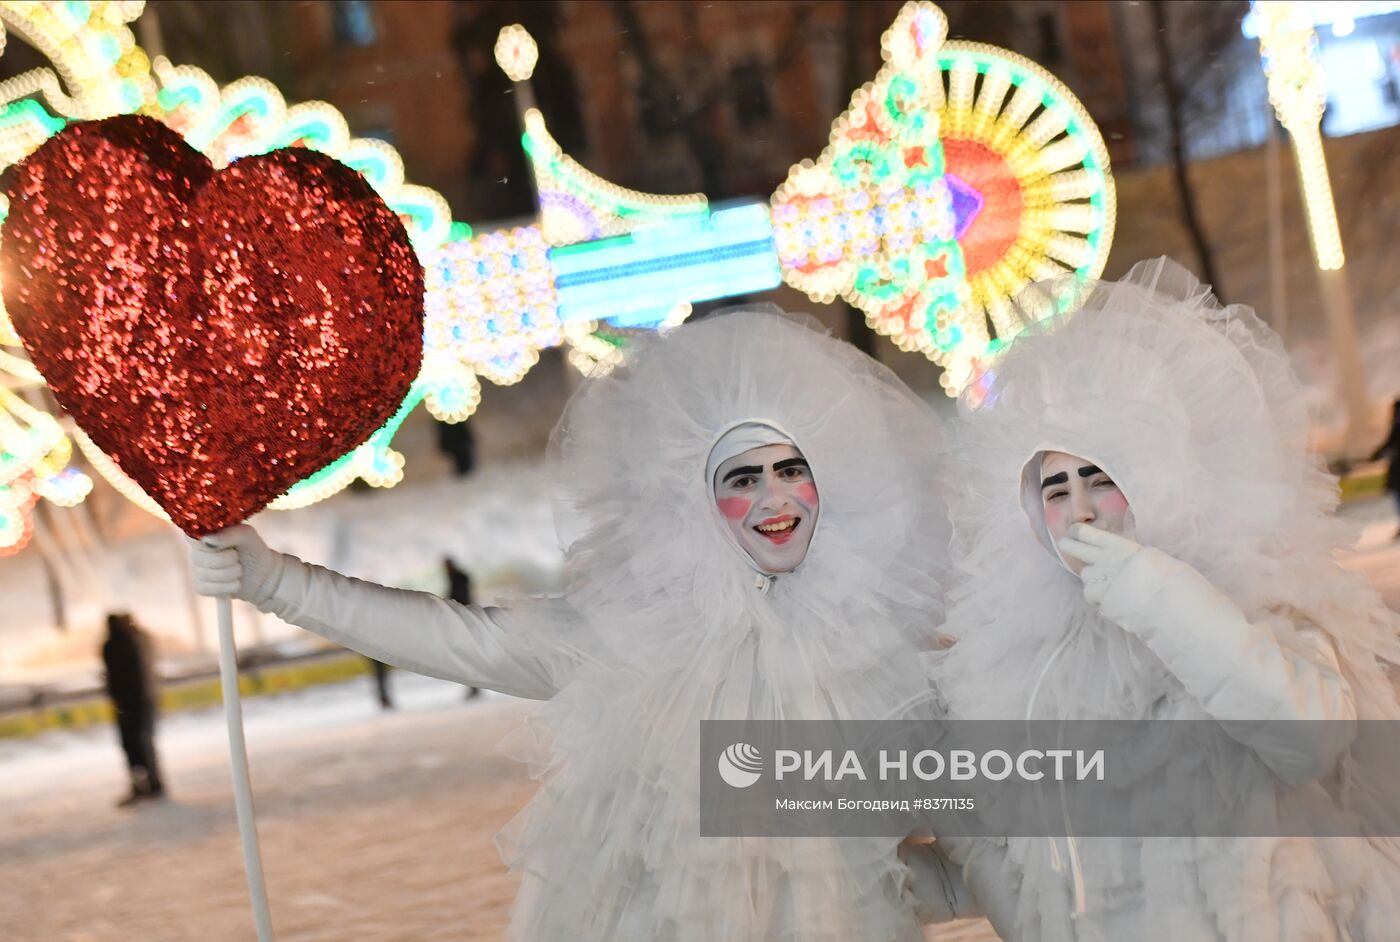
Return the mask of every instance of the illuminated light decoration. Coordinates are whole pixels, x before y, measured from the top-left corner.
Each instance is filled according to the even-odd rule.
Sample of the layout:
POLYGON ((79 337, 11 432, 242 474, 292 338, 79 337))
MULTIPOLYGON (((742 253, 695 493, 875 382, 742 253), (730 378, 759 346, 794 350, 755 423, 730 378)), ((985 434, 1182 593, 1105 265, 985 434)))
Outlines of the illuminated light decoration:
POLYGON ((953 174, 945 174, 949 190, 951 208, 954 220, 954 238, 961 240, 983 209, 986 202, 980 191, 953 174))
POLYGON ((73 449, 58 422, 49 414, 29 404, 16 394, 0 386, 0 557, 22 550, 32 533, 33 505, 42 497, 60 506, 69 506, 81 501, 91 489, 91 479, 68 466, 73 449))
POLYGON ((115 2, 105 3, 10 0, 0 3, 0 28, 12 31, 46 57, 54 68, 36 68, 0 83, 0 105, 38 94, 51 111, 72 120, 94 119, 137 110, 153 91, 148 60, 126 25, 137 17, 145 5, 141 2, 115 2))
MULTIPOLYGON (((538 360, 539 350, 564 342, 557 308, 554 279, 547 253, 548 247, 536 226, 485 233, 469 240, 451 241, 425 257, 425 374, 442 373, 441 363, 460 363, 499 385, 517 382, 538 360)), ((466 386, 453 392, 450 384, 436 386, 428 395, 428 406, 434 413, 464 418, 475 406, 480 389, 473 395, 466 386)))
MULTIPOLYGON (((1323 308, 1335 363, 1336 391, 1345 408, 1346 420, 1342 450, 1352 456, 1364 455, 1372 405, 1365 377, 1365 366, 1358 344, 1354 306, 1345 269, 1345 258, 1321 135, 1321 121, 1326 105, 1326 92, 1314 25, 1320 12, 1316 5, 1285 0, 1255 0, 1250 13, 1258 33, 1270 100, 1292 141, 1323 308)), ((1333 14, 1361 17, 1360 4, 1335 4, 1333 14)))
POLYGON ((82 502, 91 491, 93 483, 88 476, 75 468, 68 467, 51 476, 36 480, 34 486, 37 495, 61 507, 70 507, 82 502))
POLYGON ((522 25, 514 24, 502 28, 498 35, 494 50, 495 61, 505 74, 514 82, 522 82, 530 80, 538 60, 538 47, 534 39, 522 25))
POLYGON ((37 490, 33 487, 32 475, 27 473, 7 483, 0 483, 0 558, 16 554, 28 544, 33 534, 33 508, 39 497, 37 490))
MULTIPOLYGON (((640 227, 686 218, 708 218, 710 205, 704 194, 664 195, 649 194, 619 186, 589 171, 564 152, 549 132, 543 115, 533 107, 524 110, 522 143, 530 163, 540 214, 538 227, 548 245, 562 246, 624 234, 640 227)), ((620 360, 629 330, 584 320, 571 320, 563 324, 563 340, 569 346, 567 361, 585 375, 598 375, 609 370, 620 360)), ((690 314, 690 304, 681 301, 672 306, 659 327, 681 322, 690 314)), ((508 26, 503 31, 507 48, 529 36, 522 28, 508 26)), ((529 77, 519 78, 507 71, 507 75, 519 83, 529 77)))
MULTIPOLYGON (((1304 23, 1310 27, 1331 26, 1334 36, 1343 37, 1355 30, 1356 20, 1400 12, 1400 2, 1394 0, 1304 0, 1293 0, 1295 22, 1304 23)), ((1252 10, 1243 17, 1240 28, 1244 36, 1251 39, 1259 39, 1261 27, 1260 17, 1252 10)))
MULTIPOLYGON (((650 329, 621 328, 593 321, 573 321, 564 323, 564 331, 568 348, 566 360, 583 375, 592 377, 606 374, 622 361, 627 346, 632 337, 650 332, 650 329)), ((686 321, 694 311, 690 303, 679 303, 669 311, 654 329, 663 334, 686 321)))
POLYGON ((169 517, 164 510, 118 467, 115 462, 97 447, 80 428, 75 426, 72 430, 72 438, 91 467, 119 493, 138 507, 157 517, 168 521, 169 517))
POLYGON ((587 378, 605 375, 621 362, 624 354, 626 337, 598 327, 595 322, 577 321, 564 324, 564 329, 570 348, 567 354, 567 361, 587 378))
POLYGON ((427 410, 439 421, 455 424, 466 420, 474 413, 481 400, 481 386, 478 378, 465 365, 458 362, 448 362, 439 369, 426 367, 424 373, 431 376, 424 401, 427 410))
MULTIPOLYGON (((0 370, 10 374, 14 378, 11 382, 16 389, 27 385, 38 385, 43 383, 42 377, 28 360, 7 352, 0 347, 0 370)), ((13 328, 6 319, 0 326, 11 333, 12 339, 7 338, 4 333, 0 331, 0 344, 18 347, 20 343, 19 338, 13 335, 13 328)))
POLYGON ((68 123, 63 119, 49 114, 40 102, 33 99, 21 99, 4 105, 0 112, 0 162, 7 165, 16 162, 35 149, 45 140, 68 123))
POLYGON ((898 180, 901 154, 905 166, 927 166, 942 177, 937 199, 918 204, 920 179, 905 187, 905 194, 832 192, 820 165, 800 164, 774 197, 773 213, 785 279, 820 302, 840 295, 866 313, 871 325, 904 349, 920 351, 944 368, 941 384, 955 395, 1022 326, 1009 301, 1031 280, 1070 275, 1088 279, 1101 274, 1111 245, 1117 204, 1105 144, 1086 111, 1062 83, 1031 61, 996 47, 964 42, 942 42, 947 23, 932 4, 908 4, 884 38, 885 64, 873 83, 853 96, 851 107, 838 121, 824 161, 832 157, 832 148, 864 146, 863 156, 877 181, 898 180), (925 263, 923 284, 915 265, 891 266, 913 291, 895 303, 862 294, 851 270, 877 244, 886 252, 905 243, 911 225, 897 214, 915 202, 927 232, 954 239, 958 248, 925 263), (881 101, 908 102, 897 124, 881 101), (875 220, 857 219, 877 204, 886 212, 875 220), (932 129, 934 143, 908 137, 932 129), (941 282, 945 271, 962 284, 941 282), (915 119, 916 106, 929 111, 915 119))
POLYGON ((403 455, 388 446, 404 420, 423 399, 426 392, 424 380, 420 377, 413 385, 395 414, 363 444, 297 484, 286 494, 270 503, 268 509, 287 510, 309 506, 338 492, 360 477, 374 487, 390 487, 402 481, 404 462, 403 455))
POLYGON ((1295 3, 1262 0, 1253 4, 1252 12, 1255 19, 1271 103, 1292 140, 1302 186, 1307 223, 1318 267, 1325 272, 1343 268, 1345 260, 1319 126, 1326 106, 1325 81, 1317 49, 1317 38, 1307 9, 1295 3))
MULTIPOLYGON (((923 351, 937 361, 964 341, 964 330, 953 318, 967 298, 965 262, 955 234, 960 222, 944 163, 939 106, 943 96, 936 54, 947 32, 946 17, 931 3, 909 3, 881 39, 885 63, 872 82, 854 92, 849 107, 835 122, 829 144, 817 161, 797 164, 771 199, 775 238, 785 280, 822 303, 840 296, 865 312, 868 323, 904 349, 923 351)), ((982 212, 981 196, 961 189, 958 200, 967 226, 982 212)))
POLYGON ((205 109, 200 121, 181 133, 190 145, 204 153, 216 167, 222 168, 237 158, 262 152, 264 142, 270 143, 274 133, 282 126, 286 117, 286 105, 280 93, 272 83, 262 78, 248 77, 238 80, 223 88, 214 107, 205 109))
POLYGON ((616 327, 659 327, 670 318, 677 305, 773 289, 782 283, 767 210, 761 203, 749 203, 654 226, 637 228, 627 235, 550 249, 549 257, 553 270, 561 321, 602 320, 616 327))
POLYGON ((525 130, 522 141, 531 165, 539 195, 542 233, 549 245, 562 245, 624 233, 639 225, 673 220, 678 217, 707 214, 709 202, 702 193, 670 196, 643 193, 616 185, 588 171, 565 153, 548 131, 544 118, 537 109, 529 109, 524 116, 525 130))
POLYGON ((58 422, 50 415, 30 405, 14 393, 0 387, 0 446, 0 483, 10 482, 22 475, 37 472, 44 475, 57 473, 67 461, 66 439, 58 422))

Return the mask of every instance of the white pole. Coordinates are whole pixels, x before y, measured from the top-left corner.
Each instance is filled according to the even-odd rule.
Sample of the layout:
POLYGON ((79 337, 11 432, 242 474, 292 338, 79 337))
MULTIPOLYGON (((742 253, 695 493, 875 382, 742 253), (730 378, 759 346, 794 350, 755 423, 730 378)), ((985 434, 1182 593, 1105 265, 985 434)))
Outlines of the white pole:
POLYGON ((207 653, 208 648, 205 632, 205 624, 200 605, 200 598, 193 588, 190 556, 182 533, 177 529, 172 527, 170 532, 174 538, 174 545, 179 558, 177 564, 181 572, 180 581, 183 588, 190 629, 194 638, 195 650, 201 654, 207 653))
POLYGON ((219 643, 219 664, 225 717, 228 731, 236 813, 244 856, 245 867, 258 942, 272 942, 273 935, 255 820, 238 682, 236 650, 232 627, 231 599, 220 597, 217 601, 217 612, 219 643))

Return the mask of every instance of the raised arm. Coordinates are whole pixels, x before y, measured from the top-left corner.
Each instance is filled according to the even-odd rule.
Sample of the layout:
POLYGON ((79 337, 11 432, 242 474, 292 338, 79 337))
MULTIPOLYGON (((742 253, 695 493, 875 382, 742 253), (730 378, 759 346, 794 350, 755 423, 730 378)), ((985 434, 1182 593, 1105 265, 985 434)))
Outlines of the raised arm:
POLYGON ((1298 785, 1329 772, 1354 734, 1357 715, 1353 691, 1342 674, 1335 648, 1322 628, 1284 613, 1260 614, 1252 619, 1194 568, 1158 550, 1078 524, 1060 549, 1087 562, 1083 575, 1086 599, 1099 605, 1102 614, 1144 642, 1202 707, 1231 737, 1249 747, 1285 782, 1298 785))
POLYGON ((270 614, 371 657, 417 673, 533 699, 548 699, 557 691, 573 662, 565 647, 541 645, 542 637, 566 637, 577 616, 562 599, 542 599, 508 609, 461 605, 428 593, 394 589, 351 578, 269 549, 252 527, 240 524, 190 543, 196 590, 207 596, 241 598, 270 614))

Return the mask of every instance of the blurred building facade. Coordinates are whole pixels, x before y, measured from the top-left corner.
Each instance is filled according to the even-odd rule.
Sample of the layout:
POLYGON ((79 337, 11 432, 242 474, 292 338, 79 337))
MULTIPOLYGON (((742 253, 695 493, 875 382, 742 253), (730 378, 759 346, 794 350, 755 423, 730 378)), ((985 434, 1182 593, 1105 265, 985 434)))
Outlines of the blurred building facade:
MULTIPOLYGON (((290 100, 324 99, 342 109, 356 134, 390 140, 404 156, 409 178, 443 192, 457 217, 477 223, 526 217, 533 209, 510 84, 495 66, 491 51, 500 26, 521 21, 539 41, 541 55, 533 85, 539 105, 561 145, 595 171, 618 183, 657 193, 701 191, 714 198, 768 194, 794 162, 821 152, 831 120, 843 110, 852 89, 871 78, 880 64, 879 40, 903 0, 780 0, 703 4, 672 0, 540 0, 425 0, 411 3, 368 0, 153 0, 165 51, 174 61, 196 63, 224 82, 252 73, 274 80, 290 100)), ((1063 79, 1099 123, 1117 168, 1161 163, 1170 157, 1163 81, 1179 86, 1192 160, 1263 144, 1273 123, 1245 0, 1123 0, 944 0, 952 37, 1003 46, 1035 60, 1063 79), (1154 38, 1159 3, 1167 33, 1165 71, 1154 38)), ((1400 123, 1400 11, 1351 20, 1329 11, 1348 6, 1316 4, 1321 51, 1335 95, 1323 127, 1332 136, 1400 123)))
MULTIPOLYGON (((290 101, 322 99, 342 110, 355 134, 386 139, 403 154, 409 178, 444 193, 458 218, 484 223, 530 215, 532 204, 510 84, 496 67, 491 51, 500 26, 521 21, 541 45, 540 62, 533 83, 538 103, 559 143, 591 169, 621 184, 659 193, 701 191, 714 198, 768 195, 793 163, 821 152, 832 120, 845 108, 851 92, 880 68, 880 36, 897 14, 903 0, 769 0, 763 4, 552 0, 541 2, 376 2, 372 0, 304 0, 266 3, 253 0, 151 0, 162 50, 176 63, 196 64, 224 83, 249 74, 268 77, 290 101)), ((1054 70, 1081 97, 1103 128, 1115 161, 1131 162, 1134 154, 1128 73, 1118 52, 1114 6, 1087 0, 947 0, 952 36, 1010 47, 1054 70)))
MULTIPOLYGON (((394 145, 404 157, 408 178, 439 191, 448 199, 458 219, 470 206, 464 160, 475 144, 473 128, 465 118, 468 93, 453 47, 454 5, 450 3, 399 3, 368 0, 320 0, 316 2, 259 2, 255 0, 152 0, 144 17, 156 16, 162 49, 173 62, 200 66, 222 84, 250 74, 274 81, 288 101, 325 100, 343 112, 353 135, 382 139, 394 145)), ((140 38, 150 45, 149 28, 140 38)))

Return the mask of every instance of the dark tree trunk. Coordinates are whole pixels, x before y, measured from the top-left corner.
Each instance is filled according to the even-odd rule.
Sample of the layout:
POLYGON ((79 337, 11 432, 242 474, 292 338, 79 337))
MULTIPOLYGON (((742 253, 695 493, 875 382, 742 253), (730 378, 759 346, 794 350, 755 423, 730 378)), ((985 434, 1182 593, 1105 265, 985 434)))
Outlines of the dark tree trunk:
POLYGON ((1201 278, 1211 286, 1217 298, 1223 301, 1224 291, 1215 268, 1213 254, 1209 246, 1197 211, 1194 189, 1189 177, 1185 149, 1182 93, 1174 75, 1166 5, 1164 0, 1150 0, 1159 79, 1166 99, 1172 171, 1178 194, 1181 217, 1196 254, 1201 278))

